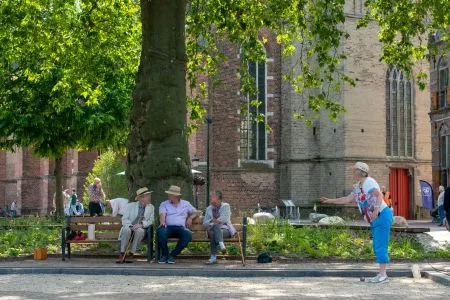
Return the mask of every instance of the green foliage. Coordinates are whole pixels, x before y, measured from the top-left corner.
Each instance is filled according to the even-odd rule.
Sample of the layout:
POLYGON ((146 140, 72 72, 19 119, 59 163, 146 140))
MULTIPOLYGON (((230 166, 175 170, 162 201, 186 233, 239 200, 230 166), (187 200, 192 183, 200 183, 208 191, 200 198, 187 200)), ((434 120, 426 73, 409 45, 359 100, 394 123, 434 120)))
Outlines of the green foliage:
MULTIPOLYGON (((358 27, 365 27, 371 20, 375 20, 379 26, 379 39, 382 44, 383 48, 381 59, 389 64, 397 65, 410 76, 416 63, 427 59, 431 60, 435 55, 448 51, 449 44, 445 45, 433 41, 437 32, 442 36, 442 41, 446 41, 450 36, 450 31, 448 30, 450 23, 450 2, 445 0, 428 0, 424 1, 402 0, 365 0, 365 6, 367 9, 367 13, 360 21, 358 27)), ((419 70, 416 76, 420 87, 424 89, 427 79, 424 73, 428 71, 428 66, 425 66, 423 70, 419 70)))
POLYGON ((37 154, 48 157, 61 157, 67 148, 98 148, 123 145, 127 132, 127 117, 131 103, 130 95, 134 85, 134 77, 137 70, 140 47, 140 23, 137 4, 131 0, 29 0, 0 1, 0 148, 12 149, 16 146, 31 147, 37 154))
MULTIPOLYGON (((218 66, 225 58, 223 46, 220 45, 223 40, 227 39, 241 46, 240 52, 241 66, 246 66, 250 60, 262 62, 267 58, 265 46, 269 39, 268 30, 275 34, 277 43, 281 45, 284 55, 291 58, 294 67, 285 74, 284 79, 291 83, 295 91, 306 96, 295 113, 297 117, 309 119, 324 109, 329 111, 329 117, 334 120, 345 111, 335 97, 345 82, 354 85, 354 80, 341 72, 341 63, 345 56, 339 49, 342 41, 349 37, 342 26, 345 20, 344 9, 345 0, 332 1, 324 0, 235 0, 231 1, 211 0, 193 0, 188 4, 186 45, 188 61, 187 78, 191 89, 198 88, 198 79, 208 75, 213 85, 218 70, 218 66), (313 112, 312 116, 307 112, 313 112)), ((257 95, 254 81, 247 68, 243 67, 235 73, 240 77, 242 94, 257 95)), ((198 93, 191 96, 190 102, 199 104, 207 95, 206 83, 202 81, 198 93)), ((204 111, 190 115, 201 120, 204 111)), ((255 100, 252 105, 258 106, 259 101, 255 100)))
MULTIPOLYGON (((263 225, 254 226, 249 226, 249 253, 256 254, 267 252, 290 257, 307 258, 334 258, 354 260, 358 260, 373 259, 372 242, 370 236, 370 232, 366 230, 353 231, 346 228, 333 227, 323 228, 309 226, 311 227, 296 228, 284 222, 271 221, 263 225)), ((389 251, 391 258, 396 259, 414 259, 441 258, 450 258, 450 247, 446 249, 430 252, 426 252, 413 235, 402 233, 393 233, 390 240, 389 251)))
POLYGON ((88 174, 84 188, 83 201, 85 205, 89 203, 88 186, 94 182, 94 178, 99 177, 102 182, 102 187, 106 195, 107 200, 120 197, 123 198, 128 198, 128 191, 126 177, 122 175, 116 175, 116 174, 125 170, 125 166, 123 156, 119 153, 109 150, 100 155, 94 163, 92 171, 88 174))
POLYGON ((60 250, 60 241, 61 223, 56 222, 49 218, 18 218, 10 220, 0 220, 0 226, 7 225, 11 227, 2 228, 0 231, 0 257, 27 255, 33 253, 34 248, 38 248, 47 247, 49 253, 58 253, 60 250))

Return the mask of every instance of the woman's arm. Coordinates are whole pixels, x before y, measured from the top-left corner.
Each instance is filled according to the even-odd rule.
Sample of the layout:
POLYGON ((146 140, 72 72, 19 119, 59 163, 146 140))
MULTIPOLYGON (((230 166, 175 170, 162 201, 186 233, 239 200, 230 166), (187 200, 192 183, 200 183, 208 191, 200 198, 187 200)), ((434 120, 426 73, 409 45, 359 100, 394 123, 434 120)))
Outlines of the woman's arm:
POLYGON ((343 205, 352 203, 354 200, 353 195, 351 194, 348 195, 340 198, 331 198, 321 197, 320 200, 323 203, 332 204, 343 205))

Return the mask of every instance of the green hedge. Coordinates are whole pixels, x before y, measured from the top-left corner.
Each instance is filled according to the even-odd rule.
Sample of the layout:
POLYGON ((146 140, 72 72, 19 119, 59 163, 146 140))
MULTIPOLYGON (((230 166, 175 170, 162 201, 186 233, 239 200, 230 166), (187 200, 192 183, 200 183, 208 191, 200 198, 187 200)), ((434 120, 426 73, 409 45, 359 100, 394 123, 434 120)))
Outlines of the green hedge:
POLYGON ((106 152, 101 154, 94 164, 92 171, 87 175, 83 196, 83 201, 84 205, 87 205, 89 201, 88 190, 89 185, 93 183, 95 177, 101 178, 103 189, 106 195, 106 199, 111 199, 120 197, 124 198, 128 198, 128 192, 126 176, 116 174, 125 171, 125 165, 122 154, 111 151, 106 152))

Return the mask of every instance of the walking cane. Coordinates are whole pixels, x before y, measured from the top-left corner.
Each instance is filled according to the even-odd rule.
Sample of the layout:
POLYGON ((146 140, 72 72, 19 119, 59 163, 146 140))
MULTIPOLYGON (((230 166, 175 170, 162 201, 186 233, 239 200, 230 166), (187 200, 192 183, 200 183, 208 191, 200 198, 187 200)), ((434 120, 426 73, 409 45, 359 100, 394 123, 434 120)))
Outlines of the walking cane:
MULTIPOLYGON (((120 264, 127 263, 129 262, 125 261, 126 255, 127 255, 131 244, 134 237, 135 231, 132 231, 131 235, 128 241, 125 252, 124 253, 124 254, 120 260, 115 263, 118 263, 120 264)), ((129 261, 130 263, 132 262, 130 261, 129 261)))
POLYGON ((242 242, 241 241, 239 231, 237 231, 239 245, 240 247, 241 257, 243 266, 245 267, 245 260, 243 252, 242 242))

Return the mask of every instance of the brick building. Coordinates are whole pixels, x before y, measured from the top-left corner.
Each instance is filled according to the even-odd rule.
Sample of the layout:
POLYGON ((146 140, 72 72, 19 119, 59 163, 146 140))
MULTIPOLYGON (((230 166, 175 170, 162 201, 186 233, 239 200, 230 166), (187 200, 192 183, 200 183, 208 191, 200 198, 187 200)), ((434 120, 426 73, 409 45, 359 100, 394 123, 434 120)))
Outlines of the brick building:
MULTIPOLYGON (((35 214, 46 215, 54 207, 53 198, 55 191, 54 162, 55 161, 36 157, 28 149, 19 149, 14 152, 0 151, 0 207, 9 206, 12 201, 16 199, 18 214, 35 214)), ((83 194, 83 189, 85 178, 92 168, 94 160, 97 158, 97 152, 88 152, 71 150, 66 153, 63 158, 63 188, 75 188, 79 195, 83 194)))
MULTIPOLYGON (((449 74, 450 55, 437 55, 432 61, 430 67, 430 86, 431 100, 430 111, 431 131, 433 182, 433 188, 437 193, 439 185, 448 186, 450 183, 450 97, 449 74)), ((438 47, 443 47, 440 31, 434 35, 432 42, 436 43, 438 47)))
MULTIPOLYGON (((429 106, 429 92, 419 90, 416 84, 395 67, 389 67, 379 62, 381 47, 377 40, 379 34, 374 23, 364 29, 356 30, 356 24, 363 12, 363 0, 347 1, 345 26, 351 37, 343 43, 342 50, 349 56, 343 67, 345 72, 357 80, 356 88, 345 86, 339 97, 348 113, 336 122, 330 121, 324 112, 309 128, 302 121, 293 119, 292 115, 300 105, 301 95, 294 93, 290 85, 282 81, 282 74, 293 67, 291 59, 281 56, 281 50, 273 34, 262 30, 261 35, 268 39, 266 50, 268 60, 264 63, 252 63, 247 67, 256 80, 259 91, 258 99, 264 102, 257 110, 249 106, 249 113, 264 113, 272 131, 242 115, 239 109, 253 99, 239 93, 240 82, 236 75, 236 69, 240 63, 238 46, 222 41, 220 46, 225 52, 227 60, 220 68, 221 85, 211 90, 205 104, 213 122, 210 126, 210 155, 211 187, 223 190, 225 199, 237 210, 256 209, 258 204, 267 208, 281 205, 281 199, 293 199, 299 206, 309 207, 322 196, 339 197, 349 193, 353 183, 351 166, 358 160, 366 161, 371 167, 371 174, 379 183, 388 187, 393 193, 396 213, 412 219, 421 203, 419 179, 431 181, 432 174, 430 132, 434 135, 433 145, 436 145, 436 128, 445 136, 448 145, 448 125, 441 128, 439 124, 431 126, 428 118, 429 106)), ((13 153, 0 152, 0 206, 17 198, 19 211, 45 213, 51 205, 54 191, 52 162, 45 159, 37 159, 26 150, 13 153)), ((97 153, 69 151, 64 160, 64 186, 77 186, 77 192, 81 194, 85 176, 92 166, 97 153)), ((191 157, 197 156, 200 160, 199 168, 205 176, 207 131, 203 125, 190 139, 189 144, 191 157)), ((200 208, 205 206, 205 187, 201 187, 200 208)), ((436 119, 444 119, 444 109, 438 109, 436 119)), ((438 155, 433 146, 433 157, 438 155)), ((448 105, 445 112, 448 119, 448 105)), ((439 170, 434 166, 435 174, 439 170)))
MULTIPOLYGON (((427 91, 420 91, 416 84, 395 67, 389 67, 379 62, 381 47, 377 39, 378 31, 374 23, 364 29, 356 30, 356 25, 363 12, 363 1, 347 1, 345 26, 351 37, 343 43, 342 49, 348 56, 344 66, 345 72, 357 80, 357 87, 345 86, 339 98, 348 111, 338 122, 331 122, 324 113, 307 128, 302 120, 295 120, 292 116, 301 103, 301 95, 295 93, 289 84, 282 81, 282 75, 292 68, 293 60, 281 56, 279 47, 270 31, 260 33, 270 41, 266 44, 267 60, 266 64, 249 64, 249 71, 253 74, 259 89, 259 99, 265 102, 257 110, 266 114, 266 120, 273 130, 269 132, 246 117, 242 117, 239 110, 243 101, 249 101, 248 97, 239 94, 239 81, 235 71, 239 64, 239 46, 223 42, 221 46, 227 55, 227 62, 220 67, 221 86, 211 90, 207 105, 212 120, 210 136, 210 156, 211 186, 222 189, 226 199, 239 209, 256 208, 258 203, 263 207, 281 206, 281 199, 292 199, 300 206, 309 207, 322 196, 340 197, 349 193, 353 185, 352 168, 355 161, 362 160, 370 165, 373 176, 393 193, 396 213, 412 219, 421 204, 419 179, 431 181, 431 167, 430 126, 428 119, 429 96, 427 91)), ((205 167, 206 129, 204 125, 191 139, 190 146, 191 156, 197 155, 205 167)), ((425 68, 425 64, 417 67, 425 68)))

